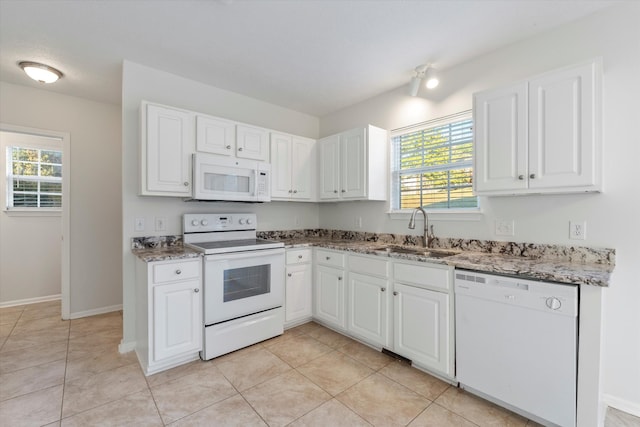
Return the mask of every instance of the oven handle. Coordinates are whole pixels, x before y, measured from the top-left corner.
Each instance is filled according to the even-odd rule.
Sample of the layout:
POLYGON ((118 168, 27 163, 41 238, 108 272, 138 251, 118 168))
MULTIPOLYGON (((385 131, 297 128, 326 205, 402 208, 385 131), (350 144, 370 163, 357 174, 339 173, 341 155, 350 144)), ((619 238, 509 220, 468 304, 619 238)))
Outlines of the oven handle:
POLYGON ((277 248, 273 249, 253 250, 239 252, 225 253, 206 255, 205 257, 205 261, 220 261, 243 259, 259 257, 266 257, 276 255, 283 255, 284 257, 285 249, 283 248, 277 248))

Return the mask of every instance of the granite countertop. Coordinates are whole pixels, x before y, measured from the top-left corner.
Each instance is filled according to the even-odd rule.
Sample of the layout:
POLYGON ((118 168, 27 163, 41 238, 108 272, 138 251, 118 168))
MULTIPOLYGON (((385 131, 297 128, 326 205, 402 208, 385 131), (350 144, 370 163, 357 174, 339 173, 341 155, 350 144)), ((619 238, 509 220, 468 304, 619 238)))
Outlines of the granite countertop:
POLYGON ((171 260, 194 258, 201 256, 201 254, 192 249, 179 244, 180 245, 158 247, 133 249, 131 252, 144 262, 149 262, 171 260))
POLYGON ((607 287, 615 265, 594 260, 583 261, 581 256, 558 256, 554 257, 549 255, 537 256, 518 256, 500 253, 461 250, 454 248, 434 248, 434 251, 451 250, 456 250, 457 254, 443 258, 417 254, 390 252, 385 249, 390 243, 364 241, 342 240, 329 240, 325 238, 294 238, 290 239, 281 239, 287 248, 306 247, 311 246, 400 259, 449 265, 459 268, 489 273, 500 274, 561 283, 607 287))
MULTIPOLYGON (((450 251, 456 254, 445 257, 435 257, 418 253, 402 253, 386 250, 389 246, 412 248, 419 247, 419 238, 412 235, 398 235, 374 233, 363 233, 335 230, 295 230, 282 232, 276 231, 258 233, 259 237, 283 242, 286 248, 317 247, 391 258, 453 266, 457 268, 562 283, 608 287, 615 264, 615 250, 595 248, 461 239, 436 238, 433 251, 450 251)), ((158 236, 160 237, 136 238, 132 239, 132 253, 145 262, 193 258, 202 254, 182 245, 182 236, 158 236)))

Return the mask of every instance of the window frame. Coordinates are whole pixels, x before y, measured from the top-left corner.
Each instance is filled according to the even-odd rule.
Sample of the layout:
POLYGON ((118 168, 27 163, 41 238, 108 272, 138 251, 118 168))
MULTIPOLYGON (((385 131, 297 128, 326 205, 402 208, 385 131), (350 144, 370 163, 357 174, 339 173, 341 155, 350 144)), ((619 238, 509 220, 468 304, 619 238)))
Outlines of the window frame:
MULTIPOLYGON (((401 135, 447 125, 457 122, 468 120, 473 120, 472 110, 466 110, 461 112, 401 128, 395 129, 390 132, 390 162, 389 166, 390 176, 390 196, 388 208, 388 213, 391 219, 407 219, 415 208, 404 209, 394 208, 400 204, 398 189, 399 172, 397 167, 398 153, 394 142, 394 138, 401 135)), ((463 220, 478 221, 482 218, 482 213, 480 199, 477 195, 478 206, 466 208, 451 208, 425 209, 431 219, 463 220)), ((468 165, 473 169, 474 165, 473 153, 468 165)))

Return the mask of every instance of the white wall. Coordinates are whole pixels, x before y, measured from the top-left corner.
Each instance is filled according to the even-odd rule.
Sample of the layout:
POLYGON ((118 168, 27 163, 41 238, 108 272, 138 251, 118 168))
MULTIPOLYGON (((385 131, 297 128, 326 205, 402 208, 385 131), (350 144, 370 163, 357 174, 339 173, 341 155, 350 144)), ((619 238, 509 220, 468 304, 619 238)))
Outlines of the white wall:
MULTIPOLYGON (((640 193, 638 186, 637 170, 640 159, 640 143, 637 132, 640 90, 640 3, 628 2, 531 39, 520 42, 451 69, 441 71, 441 86, 431 95, 423 89, 421 95, 429 98, 412 98, 406 95, 406 87, 379 96, 354 106, 321 118, 321 137, 368 122, 387 129, 393 129, 471 108, 473 92, 524 79, 539 73, 602 56, 604 68, 604 165, 605 191, 598 194, 480 198, 483 214, 481 221, 435 221, 436 236, 502 240, 494 234, 494 221, 499 218, 515 220, 515 241, 616 248, 617 252, 616 271, 610 288, 605 291, 605 318, 603 356, 603 391, 605 401, 623 410, 640 414, 640 280, 636 270, 640 255, 640 226, 640 193), (583 242, 568 240, 568 223, 570 219, 587 220, 587 239, 583 242)), ((387 203, 353 202, 354 203, 322 205, 320 209, 320 227, 352 229, 354 215, 363 217, 363 230, 407 233, 406 220, 391 220, 386 213, 387 203)))
POLYGON ((319 118, 300 113, 164 72, 126 61, 123 66, 122 127, 122 164, 123 172, 122 195, 122 218, 123 222, 122 237, 124 326, 123 350, 131 349, 135 338, 135 259, 131 253, 130 241, 133 236, 141 236, 182 234, 181 218, 183 213, 214 212, 256 212, 259 219, 258 230, 274 230, 308 228, 316 228, 319 222, 317 204, 277 202, 261 204, 206 202, 183 202, 181 198, 138 196, 139 178, 138 148, 139 144, 139 103, 144 100, 217 116, 311 138, 317 138, 319 127, 319 118), (153 231, 154 216, 167 217, 167 230, 163 232, 153 231), (134 220, 138 217, 146 218, 146 231, 134 232, 134 220), (300 220, 296 226, 295 218, 300 220))
MULTIPOLYGON (((70 312, 72 317, 80 316, 118 308, 122 300, 120 247, 121 243, 120 189, 121 185, 120 156, 120 108, 115 105, 105 104, 28 87, 0 82, 0 120, 6 124, 64 132, 70 133, 71 148, 68 158, 71 170, 70 185, 70 256, 71 260, 70 279, 70 312)), ((37 239, 32 239, 27 244, 38 245, 37 239)))

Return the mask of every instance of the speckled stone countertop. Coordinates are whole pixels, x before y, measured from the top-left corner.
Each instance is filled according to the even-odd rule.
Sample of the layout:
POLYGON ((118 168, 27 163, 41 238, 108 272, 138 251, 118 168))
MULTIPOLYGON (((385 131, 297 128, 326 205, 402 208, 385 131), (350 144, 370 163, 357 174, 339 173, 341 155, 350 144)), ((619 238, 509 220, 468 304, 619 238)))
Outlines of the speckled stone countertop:
MULTIPOLYGON (((319 247, 391 258, 448 265, 463 269, 542 280, 561 283, 607 287, 615 265, 615 249, 609 249, 509 242, 486 241, 469 239, 436 238, 432 246, 434 251, 450 250, 456 254, 444 258, 412 253, 400 253, 386 250, 389 245, 410 248, 419 246, 420 236, 371 233, 321 229, 323 230, 298 230, 258 232, 258 237, 282 241, 287 248, 306 247, 319 247)), ((199 253, 183 246, 181 236, 160 236, 162 237, 136 238, 132 239, 132 251, 139 258, 146 262, 197 257, 199 253)))

